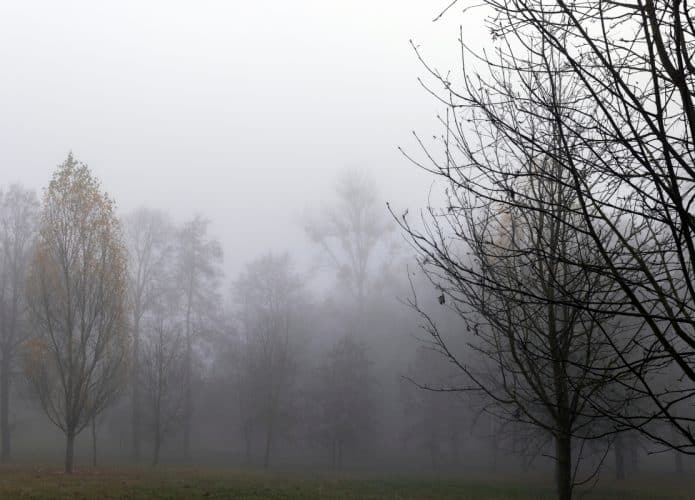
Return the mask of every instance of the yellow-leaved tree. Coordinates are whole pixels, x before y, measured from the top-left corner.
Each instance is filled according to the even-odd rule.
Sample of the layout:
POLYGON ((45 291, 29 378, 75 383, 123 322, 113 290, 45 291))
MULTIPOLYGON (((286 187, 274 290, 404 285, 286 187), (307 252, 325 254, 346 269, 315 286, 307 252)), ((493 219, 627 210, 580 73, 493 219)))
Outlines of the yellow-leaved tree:
POLYGON ((65 473, 73 472, 74 439, 115 397, 123 384, 128 346, 128 336, 125 321, 126 287, 126 255, 112 199, 101 190, 99 183, 85 164, 78 163, 71 153, 58 168, 44 194, 38 239, 27 285, 27 292, 35 335, 27 344, 25 363, 26 374, 37 392, 42 406, 48 417, 66 435, 65 473))

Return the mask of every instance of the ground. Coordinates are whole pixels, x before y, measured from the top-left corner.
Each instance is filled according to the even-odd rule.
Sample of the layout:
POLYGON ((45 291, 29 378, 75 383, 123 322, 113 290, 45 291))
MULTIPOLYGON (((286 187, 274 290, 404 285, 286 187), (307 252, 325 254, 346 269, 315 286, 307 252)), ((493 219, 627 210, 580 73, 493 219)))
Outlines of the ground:
MULTIPOLYGON (((250 500, 271 499, 312 499, 351 500, 390 499, 407 500, 424 499, 496 500, 511 499, 522 500, 554 498, 552 486, 546 482, 496 477, 461 479, 431 476, 356 474, 267 473, 216 469, 169 468, 155 469, 92 469, 79 471, 70 477, 63 475, 55 467, 0 467, 0 498, 23 499, 238 499, 250 500)), ((653 477, 620 483, 610 482, 575 497, 584 500, 615 499, 695 499, 695 481, 653 477)))

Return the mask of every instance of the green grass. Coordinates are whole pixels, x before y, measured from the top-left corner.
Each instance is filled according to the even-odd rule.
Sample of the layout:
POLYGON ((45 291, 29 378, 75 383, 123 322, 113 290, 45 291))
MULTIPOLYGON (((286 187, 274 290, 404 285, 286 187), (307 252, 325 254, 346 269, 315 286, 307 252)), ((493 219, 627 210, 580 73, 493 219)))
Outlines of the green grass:
MULTIPOLYGON (((71 476, 65 476, 56 469, 23 467, 0 468, 0 498, 35 499, 238 499, 250 500, 271 499, 304 499, 359 500, 384 499, 404 500, 425 499, 496 500, 511 499, 522 500, 554 498, 552 485, 542 481, 496 478, 459 479, 425 476, 419 478, 401 475, 378 475, 286 473, 262 473, 212 469, 168 468, 155 470, 147 469, 105 469, 80 471, 71 476)), ((675 483, 665 478, 603 485, 576 497, 589 500, 610 499, 684 499, 695 498, 695 482, 686 480, 675 483)))

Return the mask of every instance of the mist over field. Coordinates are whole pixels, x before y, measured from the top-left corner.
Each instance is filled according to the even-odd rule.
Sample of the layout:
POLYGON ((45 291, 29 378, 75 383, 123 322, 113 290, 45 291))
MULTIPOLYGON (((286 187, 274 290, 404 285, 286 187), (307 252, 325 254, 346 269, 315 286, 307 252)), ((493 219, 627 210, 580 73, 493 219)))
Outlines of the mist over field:
POLYGON ((580 498, 689 498, 694 454, 695 242, 694 189, 695 85, 693 11, 685 2, 572 3, 550 1, 408 1, 158 2, 3 2, 0 13, 0 357, 0 497, 173 498, 580 498))

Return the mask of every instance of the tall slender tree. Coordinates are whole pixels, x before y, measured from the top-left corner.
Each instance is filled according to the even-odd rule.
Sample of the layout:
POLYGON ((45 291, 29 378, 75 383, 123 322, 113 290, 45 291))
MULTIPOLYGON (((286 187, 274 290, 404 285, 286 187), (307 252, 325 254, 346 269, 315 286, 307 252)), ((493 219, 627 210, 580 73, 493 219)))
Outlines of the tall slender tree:
POLYGON ((25 367, 29 379, 36 390, 43 408, 50 421, 62 430, 66 436, 65 473, 73 473, 75 437, 107 406, 122 387, 129 346, 125 315, 126 303, 126 255, 111 197, 101 191, 99 183, 86 165, 79 163, 71 153, 58 168, 44 194, 38 239, 28 282, 28 298, 36 335, 27 344, 25 367))
POLYGON ((292 270, 289 256, 268 254, 250 263, 234 285, 234 290, 239 309, 242 339, 242 366, 239 375, 244 384, 237 384, 243 392, 239 402, 245 403, 252 402, 252 412, 246 409, 244 417, 255 419, 262 429, 264 435, 263 454, 263 466, 268 469, 278 439, 291 419, 292 392, 294 388, 298 349, 298 337, 301 325, 299 316, 304 299, 301 282, 292 270))
POLYGON ((315 421, 312 422, 312 433, 329 452, 331 467, 342 469, 346 455, 359 449, 373 436, 374 424, 374 396, 371 390, 373 383, 367 349, 365 343, 348 334, 340 338, 324 356, 324 361, 319 367, 311 397, 318 409, 315 421))
POLYGON ((0 193, 0 438, 2 443, 0 458, 4 463, 10 458, 11 448, 10 417, 10 396, 13 370, 19 346, 26 338, 29 331, 28 325, 26 296, 25 292, 27 275, 36 234, 38 214, 38 201, 34 192, 14 184, 4 193, 0 193))
POLYGON ((183 383, 184 365, 184 349, 182 319, 179 309, 178 297, 172 290, 161 289, 151 313, 148 317, 148 334, 143 340, 143 356, 144 364, 141 376, 141 380, 144 387, 146 412, 145 422, 153 441, 152 464, 159 464, 161 447, 164 442, 181 424, 184 399, 183 383))
POLYGON ((220 267, 223 257, 220 243, 208 236, 209 222, 197 215, 179 230, 176 252, 176 273, 182 296, 182 306, 184 313, 184 343, 185 347, 184 370, 183 449, 184 458, 189 460, 193 417, 193 408, 194 350, 196 341, 211 325, 218 311, 219 299, 219 282, 221 275, 220 267))
POLYGON ((164 213, 141 207, 124 218, 124 231, 128 254, 128 293, 131 314, 132 342, 131 370, 130 377, 132 389, 132 452, 135 459, 139 459, 141 454, 142 410, 143 406, 141 390, 141 323, 147 312, 151 310, 163 287, 163 281, 170 279, 170 260, 173 255, 173 227, 164 213))

